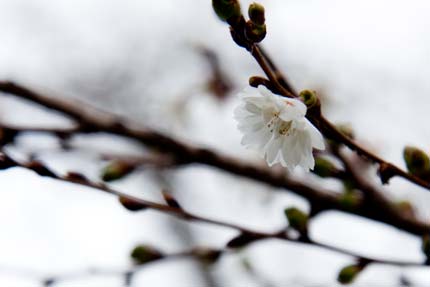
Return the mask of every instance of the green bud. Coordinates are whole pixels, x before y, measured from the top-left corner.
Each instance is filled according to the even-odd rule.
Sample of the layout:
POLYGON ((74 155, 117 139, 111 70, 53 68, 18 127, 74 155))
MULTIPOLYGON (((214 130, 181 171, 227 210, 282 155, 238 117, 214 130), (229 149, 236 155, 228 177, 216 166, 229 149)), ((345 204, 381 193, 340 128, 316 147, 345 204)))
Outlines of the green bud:
POLYGON ((344 192, 340 198, 340 202, 343 209, 344 208, 346 210, 353 210, 357 208, 360 205, 362 198, 361 194, 359 192, 352 190, 348 190, 344 192))
POLYGON ((265 24, 261 25, 255 25, 252 21, 248 21, 246 22, 245 31, 245 35, 248 40, 252 42, 256 42, 256 43, 260 42, 265 38, 266 34, 266 26, 265 24))
POLYGON ((128 197, 120 196, 118 199, 121 205, 125 208, 130 211, 138 211, 143 210, 147 208, 147 206, 139 202, 129 198, 128 197))
POLYGON ((260 237, 253 234, 247 233, 241 233, 241 234, 235 237, 229 241, 226 245, 227 247, 232 248, 240 248, 244 247, 249 244, 259 239, 260 237))
POLYGON ((347 178, 342 181, 344 190, 346 192, 354 190, 356 188, 356 184, 355 183, 352 179, 347 178))
POLYGON ((161 252, 160 252, 156 249, 150 246, 143 245, 139 245, 134 248, 131 253, 131 257, 135 262, 137 264, 143 264, 163 258, 163 256, 161 252))
POLYGON ((339 124, 336 126, 339 131, 340 132, 345 136, 351 139, 354 139, 355 135, 354 136, 354 132, 350 124, 339 124))
POLYGON ((265 8, 260 4, 254 2, 249 6, 248 13, 250 19, 255 25, 260 26, 264 25, 265 23, 265 8))
POLYGON ((295 229, 302 234, 306 234, 307 232, 308 219, 308 215, 299 209, 294 207, 292 207, 284 210, 285 215, 287 218, 290 226, 295 229))
POLYGON ((319 101, 318 96, 317 98, 316 92, 308 90, 303 90, 305 91, 300 92, 299 96, 308 109, 316 106, 320 104, 319 101))
POLYGON ((409 146, 408 146, 404 148, 403 155, 407 168, 410 173, 419 177, 423 177, 429 174, 430 172, 430 160, 426 153, 425 153, 421 150, 417 148, 409 146))
POLYGON ((101 177, 103 181, 107 181, 107 182, 116 180, 120 179, 124 177, 130 173, 135 169, 135 166, 129 163, 122 161, 114 161, 105 167, 102 172, 101 177))
POLYGON ((355 265, 350 265, 341 269, 341 270, 338 275, 337 279, 339 283, 344 284, 349 284, 353 282, 358 274, 362 271, 363 268, 359 266, 355 265))
POLYGON ((239 18, 241 16, 241 12, 240 5, 238 0, 212 0, 212 5, 215 12, 219 18, 223 21, 228 21, 235 18, 239 18))
POLYGON ((422 239, 422 250, 425 255, 428 258, 426 259, 430 259, 430 234, 426 234, 428 235, 424 235, 422 239))
POLYGON ((334 175, 334 174, 337 170, 333 163, 326 159, 322 157, 316 157, 315 160, 315 165, 313 170, 311 171, 315 174, 323 178, 326 178, 334 175))

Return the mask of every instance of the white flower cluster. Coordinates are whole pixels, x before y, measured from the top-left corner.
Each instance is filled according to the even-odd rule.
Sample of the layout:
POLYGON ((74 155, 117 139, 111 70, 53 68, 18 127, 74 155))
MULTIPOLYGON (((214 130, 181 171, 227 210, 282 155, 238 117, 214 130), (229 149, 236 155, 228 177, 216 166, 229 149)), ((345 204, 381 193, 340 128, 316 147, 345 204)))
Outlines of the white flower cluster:
POLYGON ((299 100, 284 97, 274 94, 261 84, 258 88, 248 88, 240 94, 242 102, 235 110, 235 117, 238 122, 238 128, 243 133, 242 144, 248 147, 257 149, 266 160, 269 166, 279 163, 290 170, 294 169, 297 165, 308 171, 313 168, 315 163, 312 151, 314 147, 315 149, 325 150, 324 140, 321 134, 305 117, 308 108, 299 100))

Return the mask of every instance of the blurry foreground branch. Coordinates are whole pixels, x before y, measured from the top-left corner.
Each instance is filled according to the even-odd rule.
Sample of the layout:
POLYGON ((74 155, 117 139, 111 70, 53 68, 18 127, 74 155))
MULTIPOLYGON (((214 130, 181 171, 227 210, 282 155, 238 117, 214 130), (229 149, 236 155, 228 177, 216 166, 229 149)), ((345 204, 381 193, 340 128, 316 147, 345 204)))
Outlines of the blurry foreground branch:
POLYGON ((302 219, 299 211, 292 210, 286 210, 286 215, 291 226, 274 233, 253 230, 239 225, 204 217, 184 210, 175 199, 169 196, 165 198, 166 204, 162 204, 142 199, 111 188, 105 184, 91 181, 82 174, 71 172, 63 176, 57 174, 41 163, 37 162, 20 163, 4 153, 0 155, 0 169, 6 169, 16 167, 20 167, 32 170, 39 175, 57 180, 76 184, 117 196, 121 204, 130 211, 142 211, 146 209, 150 209, 171 215, 177 218, 191 222, 201 222, 237 230, 240 234, 228 242, 225 249, 197 248, 189 251, 171 255, 165 255, 161 252, 155 249, 147 247, 143 247, 133 252, 132 256, 139 264, 143 264, 153 261, 165 258, 180 257, 193 257, 205 261, 216 261, 221 254, 246 246, 257 241, 269 239, 276 239, 303 244, 311 245, 339 253, 351 256, 355 258, 358 265, 364 267, 371 263, 399 266, 423 266, 427 265, 427 261, 421 262, 388 260, 369 257, 341 248, 323 243, 316 242, 308 236, 306 228, 303 224, 307 224, 302 219), (299 233, 299 235, 289 232, 294 229, 299 233))
MULTIPOLYGON (((205 148, 196 147, 179 141, 168 136, 149 129, 138 126, 117 116, 93 108, 85 103, 67 100, 63 98, 46 96, 14 83, 10 82, 0 82, 0 91, 37 104, 41 106, 58 112, 74 120, 77 125, 68 129, 53 129, 52 133, 63 136, 71 136, 77 133, 90 133, 105 132, 135 140, 158 151, 165 153, 171 157, 175 165, 194 164, 202 164, 214 167, 227 172, 290 191, 307 199, 312 209, 319 212, 327 210, 338 210, 357 215, 377 221, 382 222, 400 229, 420 236, 424 234, 430 229, 430 225, 417 218, 405 214, 380 192, 375 192, 362 198, 357 198, 352 209, 350 205, 345 205, 343 195, 332 191, 316 188, 303 182, 296 181, 282 173, 277 173, 267 168, 248 163, 238 159, 221 154, 205 148)), ((6 127, 5 132, 8 136, 7 140, 12 140, 15 135, 22 130, 17 127, 6 127)), ((49 128, 29 129, 33 131, 49 132, 49 128)))

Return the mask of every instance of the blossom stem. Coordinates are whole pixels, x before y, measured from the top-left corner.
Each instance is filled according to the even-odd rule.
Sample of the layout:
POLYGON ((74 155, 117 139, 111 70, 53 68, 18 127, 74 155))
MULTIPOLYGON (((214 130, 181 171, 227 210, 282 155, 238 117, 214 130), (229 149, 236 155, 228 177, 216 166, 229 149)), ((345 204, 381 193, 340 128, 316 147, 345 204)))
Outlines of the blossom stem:
MULTIPOLYGON (((255 44, 252 44, 251 47, 250 52, 252 56, 253 56, 265 73, 276 89, 283 95, 287 97, 294 98, 298 97, 297 96, 285 87, 282 85, 280 83, 279 73, 273 71, 274 66, 272 61, 267 59, 261 51, 259 46, 255 44)), ((285 81, 282 82, 286 83, 285 81)))
POLYGON ((263 46, 259 45, 256 46, 259 50, 261 55, 265 60, 274 74, 276 78, 280 85, 284 87, 294 95, 295 95, 296 98, 298 94, 290 83, 286 77, 277 67, 274 62, 266 51, 263 46))

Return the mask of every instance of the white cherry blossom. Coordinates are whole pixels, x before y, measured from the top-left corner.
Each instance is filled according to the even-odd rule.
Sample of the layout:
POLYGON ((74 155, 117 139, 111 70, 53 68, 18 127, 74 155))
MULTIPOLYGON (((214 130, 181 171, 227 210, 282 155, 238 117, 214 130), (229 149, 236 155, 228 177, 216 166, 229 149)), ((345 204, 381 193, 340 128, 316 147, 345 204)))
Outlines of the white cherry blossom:
POLYGON ((305 116, 307 109, 306 105, 297 99, 293 99, 280 96, 273 93, 261 84, 258 88, 247 88, 240 95, 242 103, 235 109, 235 117, 238 122, 238 128, 244 134, 241 143, 247 147, 256 149, 266 160, 269 166, 279 163, 290 170, 294 169, 296 166, 300 166, 305 170, 313 169, 315 163, 312 151, 315 148, 321 150, 325 149, 324 141, 321 134, 305 116))

